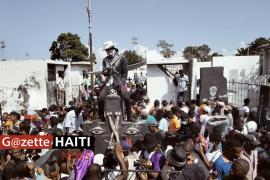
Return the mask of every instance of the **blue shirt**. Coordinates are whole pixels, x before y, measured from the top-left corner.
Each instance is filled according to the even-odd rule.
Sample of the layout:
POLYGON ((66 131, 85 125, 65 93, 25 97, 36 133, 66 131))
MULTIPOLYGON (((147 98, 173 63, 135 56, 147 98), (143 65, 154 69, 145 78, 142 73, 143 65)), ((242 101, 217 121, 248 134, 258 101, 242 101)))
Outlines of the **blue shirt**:
POLYGON ((163 118, 162 118, 159 123, 159 124, 158 128, 163 132, 167 132, 168 130, 168 128, 169 124, 167 119, 163 118))
POLYGON ((232 162, 225 162, 222 157, 222 154, 215 162, 214 164, 215 168, 218 173, 218 179, 221 180, 222 180, 222 176, 224 175, 228 175, 230 173, 232 165, 232 162))

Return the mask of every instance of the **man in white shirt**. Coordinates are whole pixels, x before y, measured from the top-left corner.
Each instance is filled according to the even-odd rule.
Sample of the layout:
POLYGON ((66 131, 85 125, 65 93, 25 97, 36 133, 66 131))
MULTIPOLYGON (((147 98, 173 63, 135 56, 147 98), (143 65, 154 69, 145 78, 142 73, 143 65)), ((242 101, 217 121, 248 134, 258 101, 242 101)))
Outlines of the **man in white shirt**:
POLYGON ((58 78, 56 83, 57 87, 57 104, 63 106, 65 103, 65 84, 64 77, 64 73, 59 73, 59 78, 58 78))
POLYGON ((249 98, 245 98, 244 101, 244 107, 243 105, 240 109, 239 107, 239 113, 240 117, 243 117, 244 118, 244 122, 246 122, 249 114, 249 110, 250 112, 248 105, 249 107, 250 101, 250 99, 249 98))
POLYGON ((144 76, 142 72, 141 71, 139 78, 139 83, 141 84, 145 84, 147 78, 144 76))
POLYGON ((65 135, 67 135, 71 134, 75 131, 79 131, 82 130, 83 117, 82 116, 82 107, 80 106, 76 106, 74 110, 69 111, 66 115, 63 124, 63 131, 65 135))
POLYGON ((177 101, 179 101, 183 102, 187 101, 187 92, 188 88, 187 85, 189 84, 189 80, 188 76, 184 74, 183 70, 181 70, 183 69, 179 70, 179 76, 176 77, 178 83, 177 90, 177 101))

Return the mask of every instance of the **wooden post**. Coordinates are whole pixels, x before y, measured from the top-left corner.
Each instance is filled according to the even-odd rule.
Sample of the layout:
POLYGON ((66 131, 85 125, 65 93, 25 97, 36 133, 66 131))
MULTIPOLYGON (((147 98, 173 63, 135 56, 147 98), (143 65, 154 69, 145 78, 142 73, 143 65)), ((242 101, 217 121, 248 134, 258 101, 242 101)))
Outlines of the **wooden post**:
MULTIPOLYGON (((93 65, 94 67, 93 59, 92 44, 92 17, 91 4, 91 0, 88 0, 88 8, 87 6, 88 19, 89 27, 88 25, 89 35, 89 57, 91 68, 90 66, 90 71, 93 72, 93 65)), ((95 74, 91 73, 91 87, 92 93, 94 96, 94 75, 95 74)))

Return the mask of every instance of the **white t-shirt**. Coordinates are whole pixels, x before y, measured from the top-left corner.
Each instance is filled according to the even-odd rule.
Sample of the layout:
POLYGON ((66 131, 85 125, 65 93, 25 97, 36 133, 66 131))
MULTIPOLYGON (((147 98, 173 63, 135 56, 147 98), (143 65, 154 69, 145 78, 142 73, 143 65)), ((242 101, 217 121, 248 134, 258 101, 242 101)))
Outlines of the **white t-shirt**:
POLYGON ((182 111, 188 114, 189 110, 190 109, 186 106, 183 106, 181 109, 182 111))
POLYGON ((178 82, 178 87, 177 88, 178 92, 183 92, 187 90, 187 84, 189 81, 189 80, 188 76, 184 74, 183 77, 178 76, 176 77, 178 82))
POLYGON ((200 133, 203 137, 204 136, 205 128, 206 130, 206 125, 208 121, 210 118, 207 114, 204 114, 200 116, 200 122, 202 123, 200 133))
POLYGON ((167 119, 163 118, 162 118, 159 123, 159 124, 158 128, 163 132, 167 132, 168 130, 168 128, 169 124, 167 119))
POLYGON ((62 129, 63 129, 63 125, 60 123, 58 123, 57 128, 62 129))
POLYGON ((102 166, 103 166, 104 155, 102 154, 96 154, 94 157, 94 163, 99 165, 102 166))
POLYGON ((247 133, 246 134, 254 132, 256 132, 257 128, 257 123, 254 121, 248 121, 250 122, 246 122, 244 125, 245 128, 243 129, 247 131, 247 133))
POLYGON ((216 150, 218 151, 215 151, 211 153, 206 154, 206 156, 209 162, 212 161, 214 163, 219 157, 222 153, 221 154, 220 150, 216 150))
POLYGON ((67 133, 72 133, 73 131, 78 130, 80 129, 80 125, 84 122, 83 121, 82 113, 79 114, 78 117, 76 116, 75 111, 76 110, 72 110, 67 113, 63 122, 63 131, 65 134, 67 126, 69 128, 69 132, 67 133))
POLYGON ((240 116, 244 117, 245 112, 246 113, 249 113, 249 107, 248 106, 244 106, 240 108, 239 111, 240 116))
POLYGON ((60 90, 64 90, 65 88, 65 84, 64 80, 60 77, 59 77, 56 84, 57 84, 57 85, 60 90))

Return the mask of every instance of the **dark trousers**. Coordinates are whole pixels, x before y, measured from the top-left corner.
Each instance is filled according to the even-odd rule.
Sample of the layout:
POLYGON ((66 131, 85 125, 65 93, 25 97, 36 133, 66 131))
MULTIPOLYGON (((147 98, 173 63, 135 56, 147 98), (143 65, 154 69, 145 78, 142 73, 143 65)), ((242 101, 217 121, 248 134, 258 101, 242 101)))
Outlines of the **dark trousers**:
MULTIPOLYGON (((110 92, 111 88, 107 86, 104 86, 100 93, 98 99, 99 116, 103 122, 105 120, 104 113, 105 102, 106 96, 110 94, 110 92)), ((118 94, 123 100, 125 104, 127 116, 127 120, 130 121, 131 113, 131 106, 129 98, 130 98, 128 93, 126 92, 122 92, 120 86, 119 86, 115 88, 114 88, 117 92, 118 94)))
POLYGON ((177 101, 180 102, 180 101, 183 102, 187 101, 187 91, 182 91, 184 92, 178 92, 177 95, 177 101))

